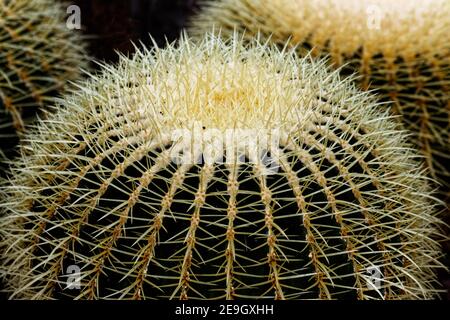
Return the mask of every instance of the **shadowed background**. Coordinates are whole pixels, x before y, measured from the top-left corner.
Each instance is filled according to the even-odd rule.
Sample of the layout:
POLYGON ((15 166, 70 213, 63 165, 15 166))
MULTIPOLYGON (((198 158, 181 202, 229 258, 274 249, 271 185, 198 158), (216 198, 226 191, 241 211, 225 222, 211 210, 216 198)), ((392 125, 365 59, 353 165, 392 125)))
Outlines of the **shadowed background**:
POLYGON ((176 40, 189 19, 199 7, 198 0, 83 0, 65 1, 65 3, 78 5, 81 10, 82 33, 88 36, 89 52, 94 58, 111 62, 117 61, 115 50, 125 53, 130 53, 134 51, 131 41, 136 43, 140 40, 148 46, 152 45, 149 35, 150 33, 159 46, 164 46, 166 39, 170 42, 176 40))

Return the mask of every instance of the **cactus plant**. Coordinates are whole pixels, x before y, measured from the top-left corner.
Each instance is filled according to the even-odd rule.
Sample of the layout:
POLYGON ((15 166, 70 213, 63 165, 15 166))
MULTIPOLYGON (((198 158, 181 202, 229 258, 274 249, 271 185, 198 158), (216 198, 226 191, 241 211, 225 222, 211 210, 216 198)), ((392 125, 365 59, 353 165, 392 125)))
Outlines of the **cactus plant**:
POLYGON ((14 164, 10 181, 1 189, 5 194, 0 206, 4 212, 1 222, 2 275, 9 298, 144 299, 213 299, 217 298, 320 299, 356 298, 361 299, 432 299, 439 293, 434 273, 439 267, 440 248, 432 238, 440 233, 428 180, 420 168, 417 152, 407 143, 407 137, 373 95, 355 88, 350 79, 343 79, 322 60, 298 57, 294 51, 284 50, 255 41, 248 43, 237 37, 224 40, 209 34, 198 44, 186 37, 164 49, 139 49, 131 59, 122 56, 117 67, 108 66, 62 100, 63 106, 27 134, 28 145, 14 164))
POLYGON ((84 50, 80 37, 75 30, 69 30, 66 26, 65 8, 60 4, 50 0, 0 0, 0 7, 1 24, 0 31, 0 149, 5 153, 9 154, 18 141, 19 136, 23 133, 24 127, 34 119, 39 109, 45 106, 69 81, 78 79, 81 74, 79 67, 85 67, 84 50))
POLYGON ((427 0, 423 1, 405 0, 396 1, 384 0, 278 0, 272 1, 258 0, 221 0, 205 3, 203 11, 191 22, 190 34, 198 35, 214 27, 225 36, 237 31, 243 32, 248 37, 258 35, 281 45, 297 46, 301 55, 312 48, 314 56, 329 55, 334 66, 346 65, 342 69, 343 74, 359 71, 358 82, 363 89, 376 89, 385 101, 393 101, 393 111, 400 115, 405 127, 412 132, 412 140, 421 150, 426 159, 431 175, 442 184, 441 193, 446 197, 450 196, 450 139, 449 135, 450 123, 450 2, 446 0, 427 0))

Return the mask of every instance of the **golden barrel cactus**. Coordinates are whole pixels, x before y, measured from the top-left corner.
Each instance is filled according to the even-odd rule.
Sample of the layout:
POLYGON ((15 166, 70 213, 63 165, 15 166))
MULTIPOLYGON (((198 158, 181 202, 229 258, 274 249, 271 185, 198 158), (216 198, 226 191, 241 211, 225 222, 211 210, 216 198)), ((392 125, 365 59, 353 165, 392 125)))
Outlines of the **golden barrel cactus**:
POLYGON ((428 180, 420 169, 417 152, 406 142, 407 136, 371 94, 357 90, 351 81, 328 69, 324 61, 316 61, 254 41, 246 44, 237 36, 226 40, 210 35, 197 44, 186 38, 164 49, 140 50, 131 58, 122 57, 118 67, 107 67, 64 98, 57 111, 26 136, 29 144, 12 168, 13 175, 1 190, 6 194, 1 202, 2 260, 0 268, 9 298, 47 299, 52 298, 96 299, 333 299, 429 299, 439 295, 434 272, 439 268, 440 247, 431 239, 440 233, 428 180))
POLYGON ((80 68, 87 67, 83 45, 77 30, 70 30, 66 25, 66 10, 64 6, 57 2, 49 0, 0 0, 0 152, 10 153, 11 149, 17 144, 18 138, 23 132, 26 125, 33 121, 40 110, 53 99, 70 80, 77 80, 81 74, 80 68))
POLYGON ((359 76, 357 80, 362 89, 375 89, 385 102, 392 102, 394 112, 400 116, 405 127, 411 131, 411 138, 415 145, 419 146, 426 159, 430 174, 442 184, 441 192, 448 198, 450 190, 450 136, 450 1, 445 0, 238 0, 207 1, 201 13, 192 20, 190 31, 191 35, 199 35, 215 27, 224 37, 236 31, 244 33, 247 38, 258 36, 280 45, 297 46, 298 52, 302 54, 312 49, 312 54, 318 56, 329 55, 331 64, 336 67, 342 67, 342 74, 358 72, 359 76))

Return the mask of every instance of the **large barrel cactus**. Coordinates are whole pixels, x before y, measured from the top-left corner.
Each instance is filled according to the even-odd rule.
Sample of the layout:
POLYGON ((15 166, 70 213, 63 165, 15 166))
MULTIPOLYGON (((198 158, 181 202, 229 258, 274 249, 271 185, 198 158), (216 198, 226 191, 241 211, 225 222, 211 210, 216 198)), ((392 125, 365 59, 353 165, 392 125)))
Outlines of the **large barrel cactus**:
POLYGON ((86 62, 83 45, 77 31, 71 30, 66 26, 66 10, 61 4, 51 0, 0 0, 0 131, 0 153, 10 153, 12 148, 17 144, 19 136, 23 134, 25 126, 35 119, 37 112, 50 102, 69 81, 78 79, 81 74, 80 67, 86 67, 86 62))
POLYGON ((437 297, 435 271, 439 267, 440 247, 431 239, 440 233, 427 179, 420 169, 417 154, 406 141, 407 137, 372 95, 358 90, 349 79, 342 80, 338 72, 329 70, 324 62, 298 57, 294 51, 283 51, 256 41, 248 44, 235 37, 225 40, 209 35, 197 44, 186 38, 164 49, 140 50, 131 59, 123 57, 117 67, 107 67, 65 98, 57 112, 27 135, 28 144, 16 162, 2 202, 2 273, 9 298, 144 299, 262 299, 426 299, 437 297))
POLYGON ((341 70, 343 74, 359 72, 358 82, 363 89, 376 89, 385 101, 393 101, 393 111, 400 115, 406 128, 412 131, 411 140, 419 147, 426 159, 431 175, 442 184, 441 192, 447 199, 450 195, 450 135, 450 1, 445 0, 272 0, 221 0, 206 2, 203 10, 192 22, 191 31, 192 35, 203 34, 205 30, 220 29, 222 34, 226 36, 236 31, 244 32, 247 37, 256 36, 259 31, 260 36, 280 45, 297 46, 298 52, 302 54, 312 49, 313 55, 329 55, 331 63, 337 67, 344 66, 341 70))

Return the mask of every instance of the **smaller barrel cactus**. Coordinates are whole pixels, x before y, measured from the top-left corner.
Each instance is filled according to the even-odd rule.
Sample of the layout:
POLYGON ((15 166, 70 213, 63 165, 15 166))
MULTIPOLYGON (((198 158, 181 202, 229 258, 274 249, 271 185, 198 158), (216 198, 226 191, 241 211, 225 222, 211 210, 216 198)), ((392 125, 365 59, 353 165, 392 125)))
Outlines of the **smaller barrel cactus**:
POLYGON ((186 38, 166 48, 138 51, 132 59, 122 57, 118 67, 108 67, 62 100, 63 106, 26 136, 29 145, 23 147, 22 157, 16 160, 0 207, 4 212, 1 222, 2 275, 9 298, 48 299, 219 299, 429 299, 437 296, 435 272, 439 267, 440 248, 432 239, 440 234, 428 180, 421 171, 416 151, 406 142, 407 138, 373 96, 355 88, 350 80, 342 80, 337 72, 328 70, 324 61, 316 61, 254 41, 246 45, 237 36, 226 40, 209 35, 197 44, 186 38))
POLYGON ((10 153, 12 148, 17 144, 19 136, 23 133, 25 126, 33 120, 38 112, 56 96, 69 80, 77 80, 81 74, 80 68, 86 67, 83 44, 76 30, 71 30, 66 27, 66 10, 61 4, 51 0, 0 0, 0 15, 1 19, 0 32, 0 153, 10 153))
POLYGON ((215 27, 222 35, 227 36, 237 31, 244 33, 249 38, 257 35, 281 46, 296 46, 300 54, 308 53, 312 48, 312 54, 318 56, 329 55, 332 66, 341 67, 341 74, 359 73, 358 83, 362 89, 375 89, 384 101, 392 102, 393 110, 400 118, 407 129, 411 130, 411 141, 418 146, 425 157, 431 175, 442 185, 441 194, 450 201, 450 96, 450 1, 445 0, 244 0, 221 0, 205 2, 202 12, 192 20, 190 34, 199 36, 215 27))

